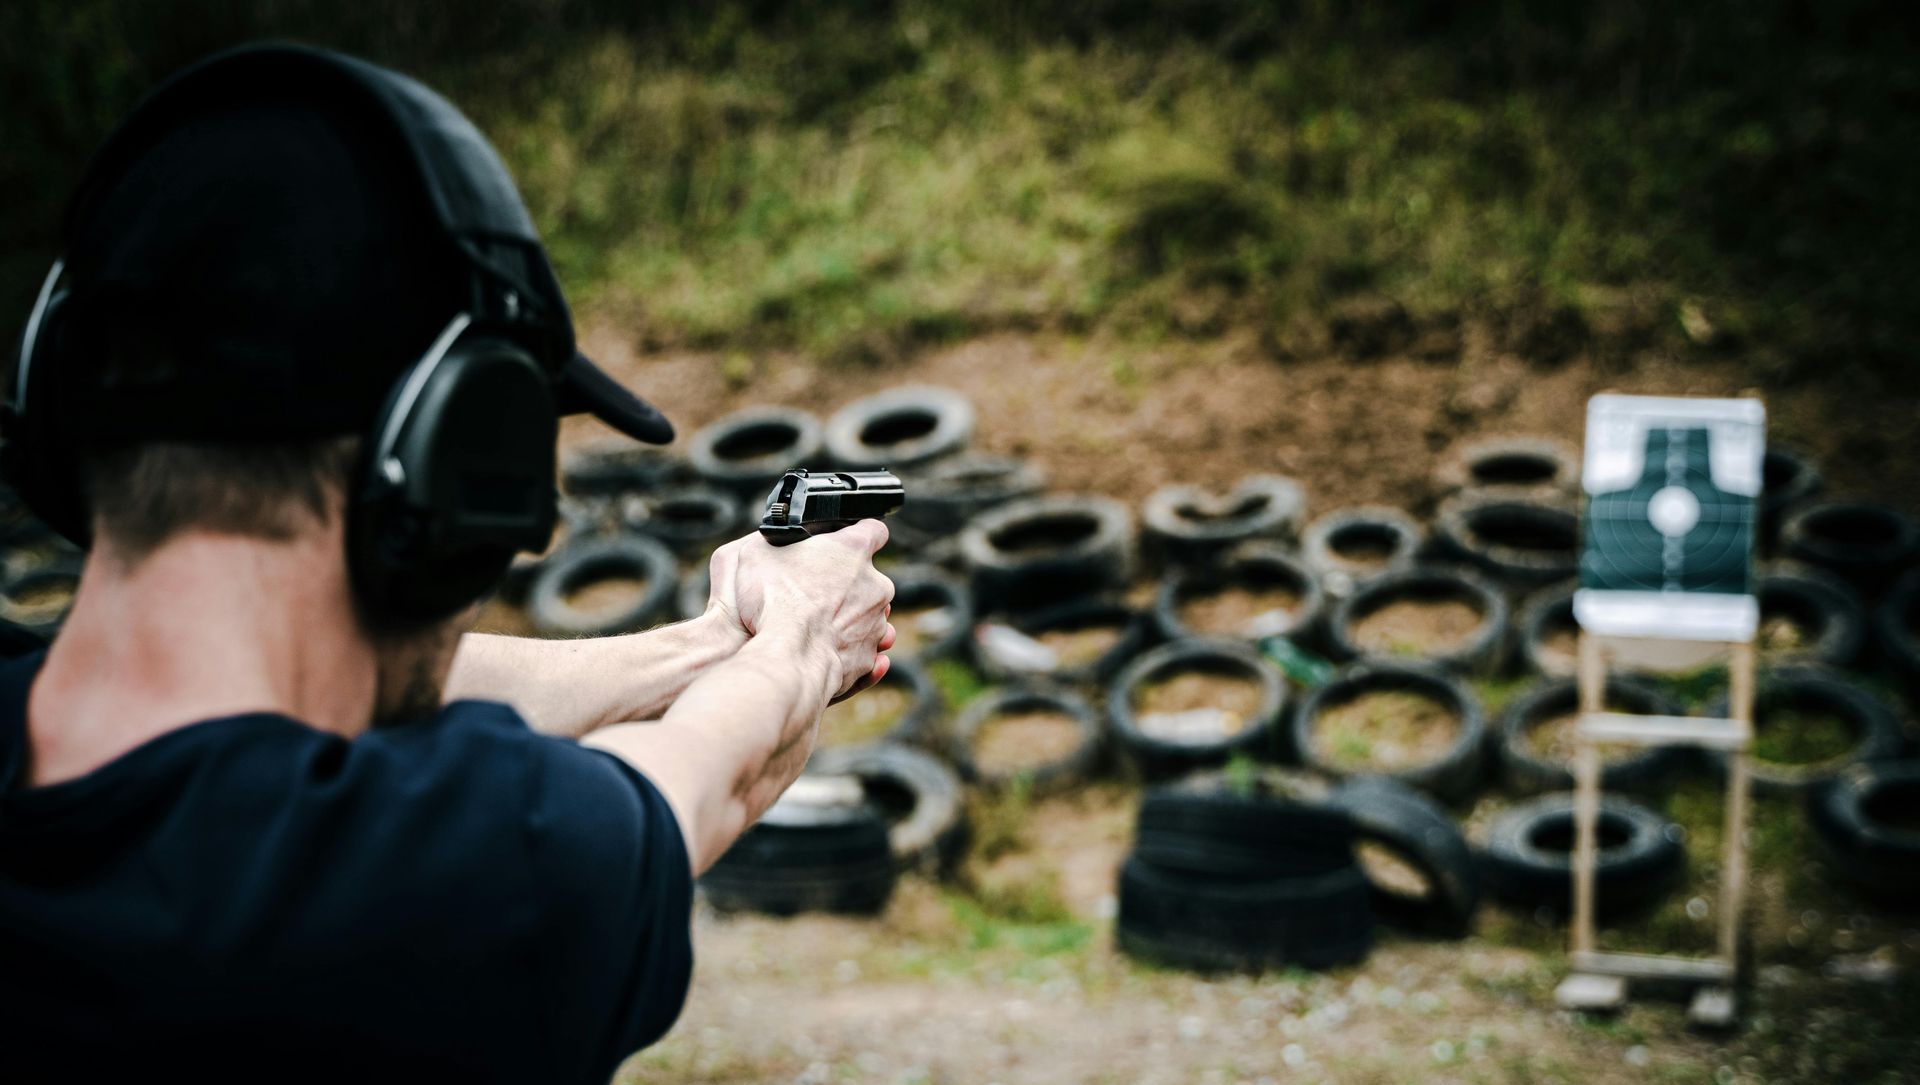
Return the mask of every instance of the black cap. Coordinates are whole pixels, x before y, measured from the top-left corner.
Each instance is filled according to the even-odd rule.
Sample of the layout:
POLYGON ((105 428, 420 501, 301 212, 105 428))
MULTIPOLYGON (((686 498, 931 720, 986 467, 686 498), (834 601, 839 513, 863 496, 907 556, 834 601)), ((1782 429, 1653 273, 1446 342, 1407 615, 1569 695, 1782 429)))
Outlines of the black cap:
POLYGON ((288 440, 368 431, 394 382, 457 314, 468 314, 477 332, 520 342, 551 373, 561 413, 588 412, 640 441, 667 443, 674 433, 666 418, 577 352, 570 313, 524 206, 496 152, 458 110, 419 83, 361 61, 299 46, 267 45, 223 53, 172 78, 144 102, 101 148, 75 197, 66 222, 67 302, 62 383, 87 437, 108 440, 288 440), (110 379, 88 360, 115 359, 110 379))

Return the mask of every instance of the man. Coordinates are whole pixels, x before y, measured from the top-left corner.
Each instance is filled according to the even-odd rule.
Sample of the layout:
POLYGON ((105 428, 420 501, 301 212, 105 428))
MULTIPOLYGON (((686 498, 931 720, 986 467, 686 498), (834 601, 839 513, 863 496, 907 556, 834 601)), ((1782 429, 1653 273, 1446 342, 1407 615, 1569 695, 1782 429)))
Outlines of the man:
MULTIPOLYGON (((473 603, 431 620, 394 620, 370 589, 353 531, 379 511, 364 500, 376 423, 404 407, 434 333, 464 306, 462 271, 514 237, 470 245, 423 201, 414 163, 349 92, 364 77, 423 110, 423 139, 453 139, 454 190, 504 186, 509 228, 525 214, 477 132, 422 88, 330 57, 273 48, 213 61, 159 94, 96 160, 68 218, 60 351, 25 350, 35 367, 59 367, 54 401, 20 405, 7 440, 38 410, 72 451, 92 545, 71 614, 51 648, 0 668, 0 1080, 598 1081, 672 1025, 689 982, 691 884, 801 771, 825 705, 885 676, 892 586, 870 563, 887 534, 876 521, 777 550, 751 535, 715 554, 708 611, 690 622, 628 637, 554 643, 469 634, 473 603)), ((573 356, 568 325, 555 361, 555 390, 637 437, 671 437, 664 420, 573 356)), ((507 266, 509 317, 540 301, 541 257, 507 266)), ((551 501, 551 409, 541 492, 551 501)))

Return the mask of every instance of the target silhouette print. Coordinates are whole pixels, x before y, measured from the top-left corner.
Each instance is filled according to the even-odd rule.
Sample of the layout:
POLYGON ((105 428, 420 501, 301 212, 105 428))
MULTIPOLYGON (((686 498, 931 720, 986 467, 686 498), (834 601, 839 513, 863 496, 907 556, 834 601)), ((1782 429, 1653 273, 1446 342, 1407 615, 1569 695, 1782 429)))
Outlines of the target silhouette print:
POLYGON ((1750 496, 1723 492, 1713 484, 1709 458, 1710 431, 1707 427, 1655 426, 1646 431, 1642 475, 1630 488, 1589 495, 1580 577, 1582 588, 1607 591, 1749 594, 1754 531, 1754 502, 1750 496))

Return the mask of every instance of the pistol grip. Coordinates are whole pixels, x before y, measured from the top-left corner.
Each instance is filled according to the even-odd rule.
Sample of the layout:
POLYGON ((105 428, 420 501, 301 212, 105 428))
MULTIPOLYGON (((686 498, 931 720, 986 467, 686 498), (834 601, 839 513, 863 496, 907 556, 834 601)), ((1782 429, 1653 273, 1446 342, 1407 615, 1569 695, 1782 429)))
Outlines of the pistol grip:
POLYGON ((779 547, 790 545, 810 537, 810 533, 800 526, 788 525, 771 525, 763 523, 757 530, 772 546, 779 547))

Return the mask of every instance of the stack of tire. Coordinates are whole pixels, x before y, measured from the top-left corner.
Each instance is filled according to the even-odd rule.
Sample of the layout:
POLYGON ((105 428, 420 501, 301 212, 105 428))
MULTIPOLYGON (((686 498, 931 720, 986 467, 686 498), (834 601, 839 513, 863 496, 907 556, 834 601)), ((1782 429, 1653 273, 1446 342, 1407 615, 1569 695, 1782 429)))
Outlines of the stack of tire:
POLYGON ((1359 963, 1373 945, 1375 918, 1430 935, 1457 936, 1468 930, 1478 899, 1477 874, 1467 844, 1444 814, 1421 796, 1389 781, 1360 778, 1333 789, 1313 777, 1273 769, 1205 773, 1147 792, 1138 813, 1135 843, 1119 874, 1116 944, 1126 953, 1158 963, 1204 971, 1256 971, 1273 968, 1324 969, 1359 963), (1377 855, 1364 867, 1356 849, 1377 855))
POLYGON ((854 777, 821 775, 796 782, 699 880, 708 903, 722 912, 750 910, 785 916, 808 911, 873 914, 883 909, 895 886, 900 869, 892 851, 886 822, 854 777))
MULTIPOLYGON (((1279 475, 1251 475, 1217 492, 1186 484, 1153 491, 1135 512, 1112 498, 1052 492, 1034 464, 970 452, 973 409, 948 390, 904 387, 855 401, 824 421, 794 409, 749 408, 696 433, 686 461, 631 451, 569 461, 569 537, 531 581, 564 598, 597 568, 648 580, 647 603, 598 626, 566 622, 543 604, 536 625, 560 635, 618 631, 660 620, 652 583, 678 575, 677 612, 690 617, 706 606, 706 555, 716 541, 751 529, 773 480, 789 466, 892 467, 908 482, 909 502, 890 523, 897 624, 928 616, 895 653, 895 680, 912 702, 885 741, 946 770, 959 787, 1059 792, 1116 769, 1149 782, 1248 761, 1299 765, 1335 781, 1354 779, 1416 793, 1445 824, 1496 782, 1520 802, 1495 816, 1480 859, 1489 893, 1524 908, 1564 907, 1570 884, 1566 754, 1537 737, 1573 713, 1571 580, 1578 548, 1578 455, 1553 439, 1503 438, 1460 446, 1439 464, 1431 523, 1382 507, 1337 508, 1311 517, 1302 487, 1279 475), (1340 760, 1315 740, 1326 720, 1379 694, 1433 704, 1452 729, 1409 761, 1340 760), (1011 718, 1041 715, 1058 724, 1045 749, 1013 769, 982 760, 977 743, 1011 718), (1408 647, 1377 634, 1408 606, 1450 613, 1450 643, 1408 647), (1150 709, 1151 692, 1198 676, 1236 689, 1235 702, 1171 711, 1150 709), (988 688, 950 715, 926 666, 963 667, 988 688), (1191 618, 1231 595, 1288 600, 1220 625, 1191 618), (1527 680, 1499 715, 1487 714, 1476 691, 1482 679, 1527 680)), ((1860 748, 1814 773, 1758 774, 1761 789, 1812 795, 1850 769, 1898 752, 1898 718, 1841 669, 1881 665, 1920 690, 1920 585, 1905 520, 1876 506, 1819 506, 1818 472, 1805 459, 1778 451, 1768 458, 1764 548, 1779 558, 1759 582, 1763 612, 1791 618, 1806 635, 1761 688, 1762 703, 1815 699, 1853 721, 1860 748), (1872 615, 1859 603, 1866 588, 1885 601, 1872 615)), ((1611 912, 1652 901, 1682 868, 1677 830, 1658 811, 1672 782, 1701 766, 1697 758, 1657 749, 1605 764, 1600 895, 1611 912)), ((1712 712, 1712 704, 1676 702, 1654 682, 1614 675, 1608 703, 1633 712, 1712 712)), ((897 830, 916 806, 896 788, 882 818, 897 830)), ((938 871, 919 845, 896 845, 895 863, 938 871)))

